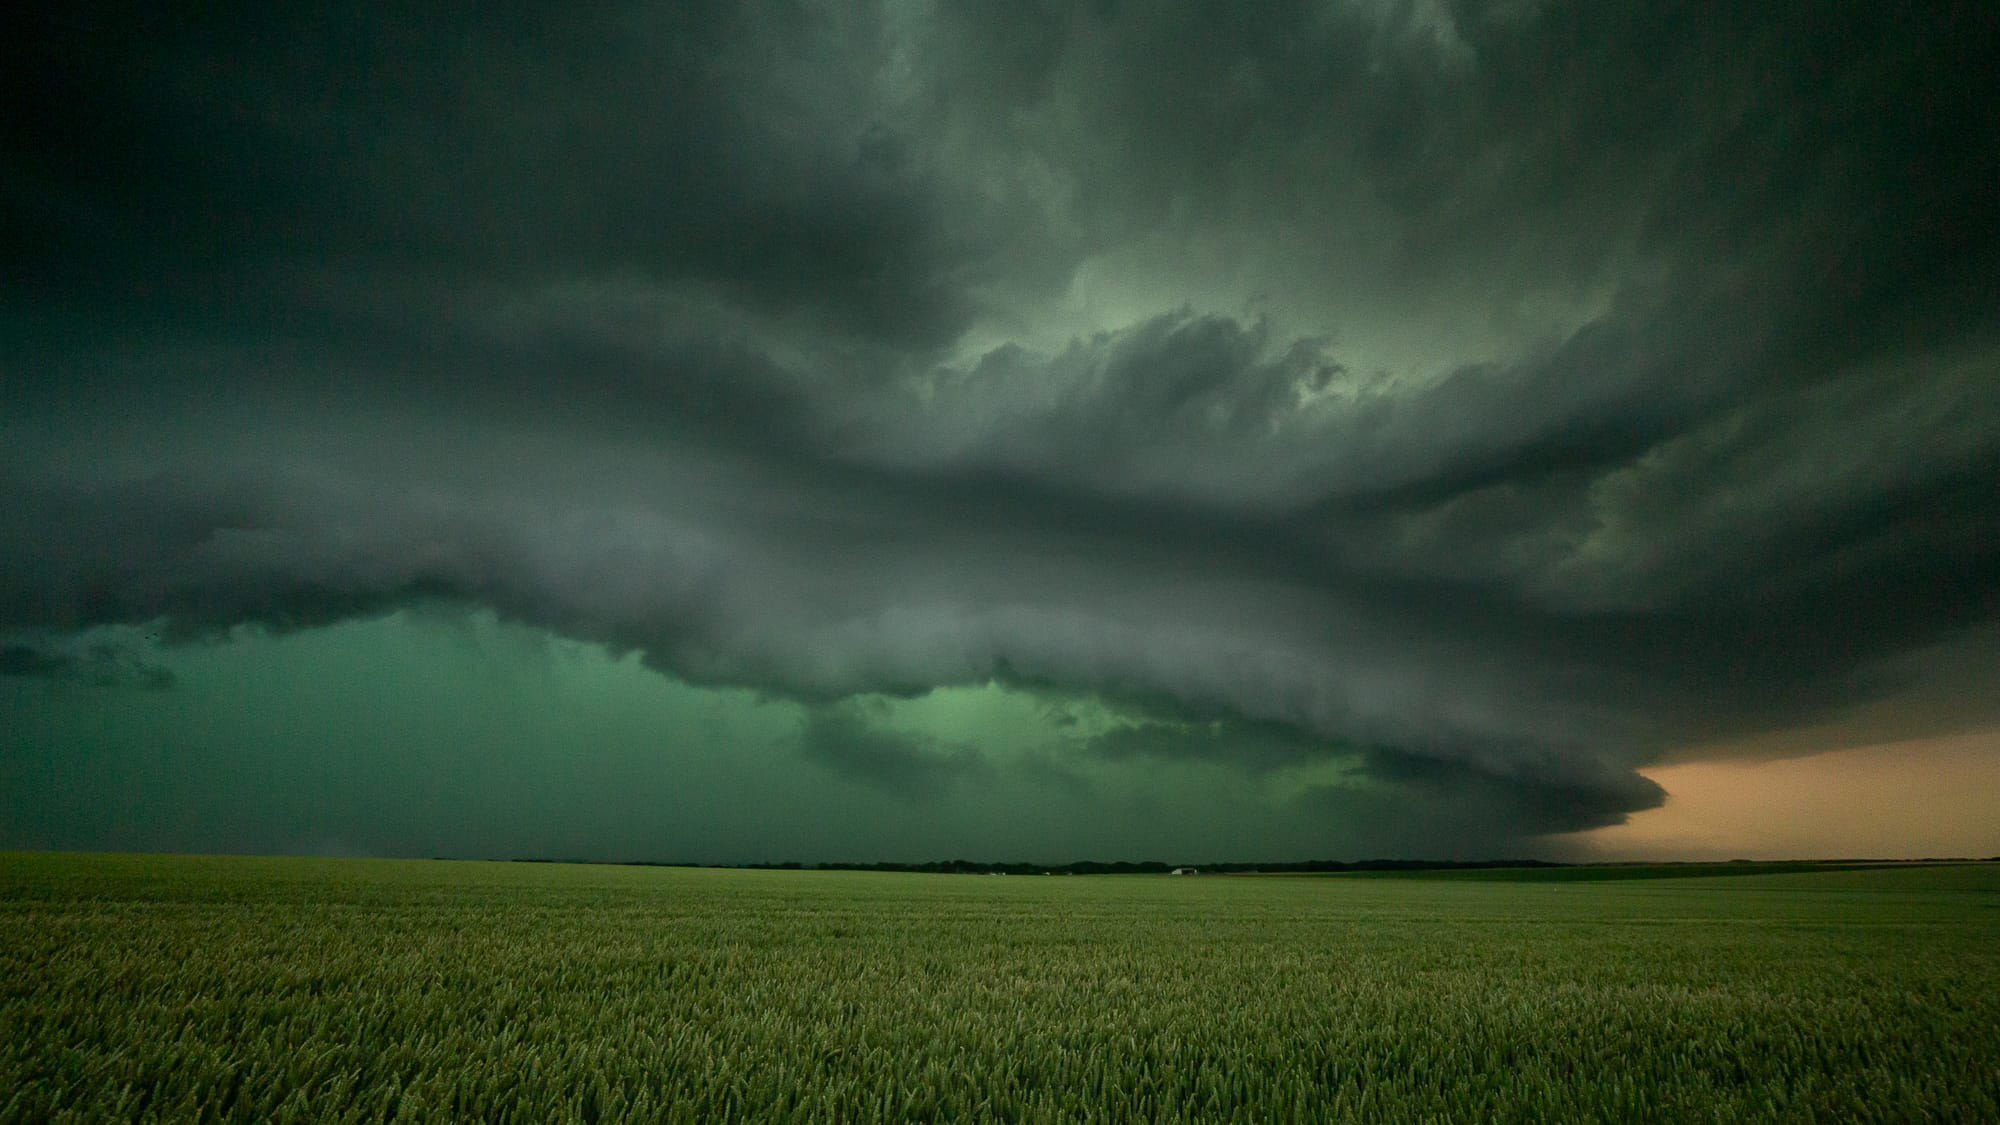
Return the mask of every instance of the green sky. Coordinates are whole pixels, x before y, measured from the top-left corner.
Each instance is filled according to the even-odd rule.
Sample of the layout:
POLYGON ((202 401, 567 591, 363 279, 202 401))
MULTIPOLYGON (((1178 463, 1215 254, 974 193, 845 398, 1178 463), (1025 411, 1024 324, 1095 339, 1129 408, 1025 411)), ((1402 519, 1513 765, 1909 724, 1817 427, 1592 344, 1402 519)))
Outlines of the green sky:
MULTIPOLYGON (((748 862, 808 858, 917 860, 964 855, 1058 862, 1081 857, 1209 858, 1349 854, 1380 836, 1330 822, 1297 799, 1321 784, 1368 785, 1337 757, 1246 774, 1223 762, 1109 758, 1091 753, 1088 736, 1155 720, 1084 695, 989 686, 939 689, 913 698, 861 695, 827 710, 743 689, 692 687, 593 645, 498 621, 491 613, 429 608, 281 636, 249 635, 184 647, 152 648, 138 631, 104 630, 97 643, 121 642, 173 681, 170 689, 66 680, 0 679, 8 716, 0 788, 10 843, 46 847, 748 862), (805 728, 815 712, 882 741, 882 756, 845 760, 811 751, 805 728)), ((1466 855, 1468 840, 1411 840, 1425 854, 1466 855)))

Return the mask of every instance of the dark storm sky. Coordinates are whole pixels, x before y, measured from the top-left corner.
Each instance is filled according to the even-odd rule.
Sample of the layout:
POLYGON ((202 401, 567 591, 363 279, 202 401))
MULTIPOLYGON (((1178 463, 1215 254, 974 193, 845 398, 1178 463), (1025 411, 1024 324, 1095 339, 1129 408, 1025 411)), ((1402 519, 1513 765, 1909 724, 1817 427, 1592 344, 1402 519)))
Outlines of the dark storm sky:
POLYGON ((0 844, 800 859, 956 853, 1489 854, 1531 851, 1663 801, 1640 768, 1873 709, 1874 738, 1993 726, 2000 706, 2000 16, 1990 4, 1325 2, 1309 4, 32 4, 5 15, 0 220, 0 844))

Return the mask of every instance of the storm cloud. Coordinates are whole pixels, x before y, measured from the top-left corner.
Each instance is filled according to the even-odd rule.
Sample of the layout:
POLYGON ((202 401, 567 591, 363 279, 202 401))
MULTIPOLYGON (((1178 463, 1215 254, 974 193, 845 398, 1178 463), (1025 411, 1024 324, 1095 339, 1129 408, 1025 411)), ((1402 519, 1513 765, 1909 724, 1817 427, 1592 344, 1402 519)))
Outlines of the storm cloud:
POLYGON ((1120 717, 1083 731, 1053 723, 1023 760, 1058 778, 1091 763, 1299 778, 1272 808, 1376 826, 1381 848, 1422 852, 1421 825, 1468 853, 1613 823, 1663 799, 1638 769, 1726 739, 1802 727, 1940 679, 2000 697, 2000 673, 1946 666, 1952 652, 1985 651, 2000 615, 2000 99, 1998 17, 1980 6, 1327 2, 1273 4, 584 4, 560 10, 75 5, 11 15, 0 205, 0 628, 7 676, 56 676, 95 629, 146 624, 170 646, 321 628, 419 605, 456 605, 637 657, 674 681, 802 704, 796 761, 913 805, 960 799, 1014 776, 970 739, 933 743, 888 725, 865 701, 982 685, 1096 700, 1120 717))

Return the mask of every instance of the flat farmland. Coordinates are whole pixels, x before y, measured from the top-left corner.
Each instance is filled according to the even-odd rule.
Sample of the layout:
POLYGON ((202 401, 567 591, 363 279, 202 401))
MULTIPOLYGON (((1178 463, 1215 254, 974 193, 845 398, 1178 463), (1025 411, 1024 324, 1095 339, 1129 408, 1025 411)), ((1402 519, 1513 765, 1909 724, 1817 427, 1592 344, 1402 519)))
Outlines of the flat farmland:
POLYGON ((1007 877, 419 861, 0 854, 0 1121, 964 1121, 2000 1121, 2000 864, 1606 881, 1242 876, 1007 877))

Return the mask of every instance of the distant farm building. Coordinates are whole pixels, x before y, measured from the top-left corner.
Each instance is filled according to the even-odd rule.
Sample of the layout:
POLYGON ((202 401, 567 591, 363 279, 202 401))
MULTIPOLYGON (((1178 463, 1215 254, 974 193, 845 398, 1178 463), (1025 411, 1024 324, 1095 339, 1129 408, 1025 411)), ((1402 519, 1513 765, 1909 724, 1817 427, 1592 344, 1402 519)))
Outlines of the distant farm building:
POLYGON ((1199 874, 1198 868, 1190 867, 1176 867, 1171 872, 1172 875, 1195 875, 1199 874))

